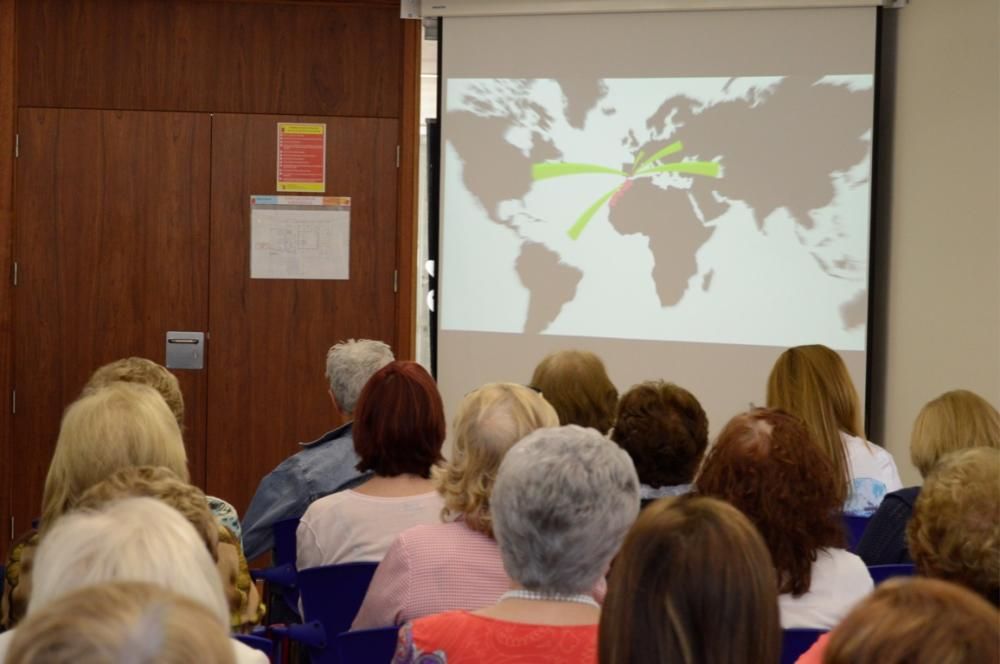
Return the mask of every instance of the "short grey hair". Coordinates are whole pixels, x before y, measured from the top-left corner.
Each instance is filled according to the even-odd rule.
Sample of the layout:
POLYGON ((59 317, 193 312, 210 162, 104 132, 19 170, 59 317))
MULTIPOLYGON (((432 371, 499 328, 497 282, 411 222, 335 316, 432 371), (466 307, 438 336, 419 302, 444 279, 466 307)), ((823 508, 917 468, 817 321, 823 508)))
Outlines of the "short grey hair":
POLYGON ((639 512, 639 481, 632 461, 626 452, 595 430, 573 425, 535 430, 512 447, 501 464, 491 499, 493 526, 508 576, 527 589, 544 592, 573 594, 591 590, 606 570, 639 512))
POLYGON ((132 581, 154 583, 203 604, 227 627, 229 623, 229 610, 220 574, 203 540, 192 525, 177 511, 156 499, 147 497, 133 497, 112 502, 95 511, 83 510, 61 516, 42 537, 34 559, 32 574, 32 588, 28 609, 29 615, 78 588, 113 581, 132 581))
POLYGON ((337 343, 328 350, 326 361, 326 374, 330 389, 340 408, 345 414, 353 414, 359 395, 366 384, 375 373, 395 359, 393 353, 388 345, 380 341, 348 339, 348 341, 337 343))

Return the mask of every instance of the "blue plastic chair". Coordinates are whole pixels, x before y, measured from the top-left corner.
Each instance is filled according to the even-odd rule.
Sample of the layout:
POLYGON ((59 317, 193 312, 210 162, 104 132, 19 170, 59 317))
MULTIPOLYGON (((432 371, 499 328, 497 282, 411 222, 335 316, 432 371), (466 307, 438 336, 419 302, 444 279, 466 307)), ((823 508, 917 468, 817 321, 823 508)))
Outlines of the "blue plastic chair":
POLYGON ((780 660, 781 664, 794 664, 798 658, 812 646, 827 630, 800 628, 791 628, 782 630, 782 648, 780 660))
POLYGON ((275 664, 280 664, 280 652, 276 650, 275 645, 271 640, 263 636, 254 635, 236 634, 232 638, 254 649, 262 652, 267 656, 269 660, 275 664), (276 652, 279 657, 275 658, 276 652))
POLYGON ((341 664, 338 651, 334 644, 335 637, 349 629, 362 603, 378 564, 374 562, 358 562, 338 565, 324 566, 298 571, 298 586, 302 605, 303 625, 272 626, 272 631, 306 645, 312 664, 341 664))
POLYGON ((272 527, 274 535, 274 546, 272 550, 273 566, 259 570, 251 570, 251 577, 255 580, 262 580, 270 585, 269 597, 279 597, 284 603, 290 614, 286 612, 279 617, 281 621, 298 618, 298 606, 299 596, 297 582, 296 555, 296 535, 299 519, 293 518, 276 522, 272 527))
POLYGON ((393 657, 396 646, 399 627, 387 627, 346 632, 338 635, 336 642, 341 664, 389 664, 393 657))
POLYGON ((915 566, 912 564, 888 564, 867 567, 873 581, 876 586, 890 578, 897 577, 907 577, 915 575, 915 566))
POLYGON ((870 516, 856 516, 844 515, 843 518, 845 525, 848 541, 848 551, 853 552, 860 541, 870 520, 870 516))

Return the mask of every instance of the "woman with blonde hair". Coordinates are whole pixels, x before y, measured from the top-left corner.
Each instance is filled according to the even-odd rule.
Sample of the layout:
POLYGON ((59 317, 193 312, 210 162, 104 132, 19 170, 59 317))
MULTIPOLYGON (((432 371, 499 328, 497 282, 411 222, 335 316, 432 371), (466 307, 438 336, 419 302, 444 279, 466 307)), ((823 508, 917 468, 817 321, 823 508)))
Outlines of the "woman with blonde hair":
MULTIPOLYGON (((160 394, 146 385, 116 382, 82 396, 67 409, 63 417, 54 453, 44 485, 40 530, 43 534, 65 513, 72 509, 85 491, 119 470, 136 466, 164 466, 185 482, 189 481, 186 453, 178 424, 160 394)), ((12 547, 8 557, 3 602, 3 627, 11 628, 23 614, 30 589, 29 578, 33 550, 37 547, 39 533, 33 530, 22 535, 12 547)))
MULTIPOLYGON (((1000 412, 982 397, 968 390, 955 390, 944 393, 923 406, 914 423, 910 441, 911 460, 926 479, 942 457, 953 452, 980 447, 1000 449, 1000 412)), ((911 563, 912 559, 906 542, 906 529, 921 491, 921 486, 913 486, 890 493, 873 516, 855 551, 869 565, 911 563)))
POLYGON ((123 661, 138 664, 188 664, 195 661, 210 664, 237 664, 231 642, 225 629, 209 609, 196 601, 149 583, 133 582, 115 582, 76 591, 56 601, 24 621, 11 643, 8 664, 116 664, 123 661))
POLYGON ((510 586, 493 533, 490 498, 498 469, 507 451, 524 436, 539 428, 557 426, 559 421, 554 409, 541 395, 529 388, 509 383, 492 383, 478 389, 465 396, 454 422, 455 438, 452 459, 433 470, 433 478, 438 491, 444 499, 444 523, 418 526, 405 531, 395 540, 379 567, 352 628, 360 629, 396 624, 446 610, 480 608, 496 601, 510 586))
POLYGON ((837 476, 843 478, 845 497, 843 510, 846 515, 871 516, 887 493, 903 488, 894 459, 888 452, 866 440, 861 421, 861 407, 857 393, 846 367, 839 354, 824 345, 808 345, 790 348, 780 355, 769 376, 767 387, 767 407, 782 410, 798 417, 805 423, 813 440, 823 448, 832 463, 837 476))
POLYGON ((663 498, 647 506, 627 536, 613 570, 599 625, 599 660, 601 664, 656 664, 667 662, 682 664, 775 664, 779 656, 781 634, 778 611, 777 580, 768 550, 759 533, 744 515, 728 504, 715 499, 688 495, 678 498, 663 498))

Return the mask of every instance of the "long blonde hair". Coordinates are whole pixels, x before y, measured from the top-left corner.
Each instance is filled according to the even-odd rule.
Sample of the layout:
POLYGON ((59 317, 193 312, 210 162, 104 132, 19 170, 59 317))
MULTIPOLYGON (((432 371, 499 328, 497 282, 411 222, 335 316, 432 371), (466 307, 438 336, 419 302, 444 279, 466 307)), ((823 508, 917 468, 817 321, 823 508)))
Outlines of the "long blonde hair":
POLYGON ((790 348, 780 355, 769 376, 767 388, 767 406, 785 411, 803 420, 813 439, 826 451, 838 476, 850 481, 849 467, 841 432, 864 438, 859 397, 844 363, 839 354, 824 345, 807 345, 790 348))
POLYGON ((923 477, 927 477, 939 458, 950 452, 976 447, 1000 448, 1000 414, 989 402, 969 390, 954 390, 945 393, 927 403, 921 410, 914 423, 910 446, 911 459, 923 477))
POLYGON ((138 466, 165 466, 185 482, 190 482, 185 449, 177 422, 161 395, 153 388, 140 384, 116 382, 81 397, 68 408, 63 418, 57 443, 45 482, 42 505, 41 530, 46 531, 58 517, 74 507, 75 503, 86 490, 121 469, 138 466))
POLYGON ((493 537, 492 520, 489 507, 489 501, 497 471, 507 451, 524 436, 538 428, 559 426, 559 418, 554 408, 536 391, 520 385, 509 383, 493 383, 485 385, 467 395, 461 405, 453 425, 456 436, 451 460, 432 470, 432 477, 445 503, 444 514, 446 518, 463 517, 468 527, 493 537))

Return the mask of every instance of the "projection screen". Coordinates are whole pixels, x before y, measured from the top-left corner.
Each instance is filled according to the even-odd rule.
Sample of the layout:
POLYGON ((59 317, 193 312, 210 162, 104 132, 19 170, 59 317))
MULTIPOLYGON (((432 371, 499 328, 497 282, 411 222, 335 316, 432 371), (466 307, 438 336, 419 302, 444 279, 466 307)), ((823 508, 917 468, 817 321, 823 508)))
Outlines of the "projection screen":
POLYGON ((620 392, 643 380, 664 379, 687 387, 702 401, 714 432, 732 415, 764 400, 766 378, 777 355, 791 345, 822 343, 841 352, 864 400, 866 365, 873 126, 877 15, 874 7, 611 14, 444 18, 441 41, 441 207, 437 378, 450 416, 465 393, 491 380, 529 383, 534 365, 550 350, 586 348, 600 354, 620 392))

